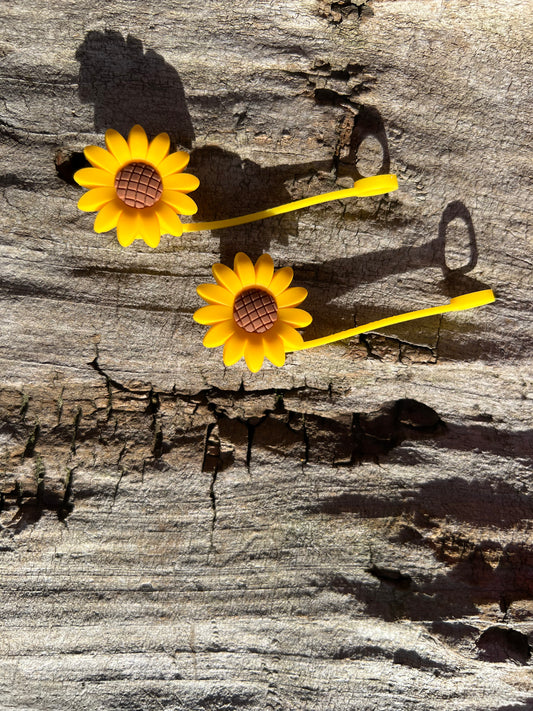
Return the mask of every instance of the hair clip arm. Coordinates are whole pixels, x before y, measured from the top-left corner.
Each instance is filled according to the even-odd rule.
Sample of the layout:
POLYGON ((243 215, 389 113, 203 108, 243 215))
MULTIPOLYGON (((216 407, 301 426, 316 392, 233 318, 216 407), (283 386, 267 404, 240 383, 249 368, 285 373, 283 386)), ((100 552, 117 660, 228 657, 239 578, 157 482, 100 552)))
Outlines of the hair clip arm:
POLYGON ((361 197, 385 194, 398 189, 397 177, 393 174, 384 174, 361 179, 355 182, 352 188, 334 191, 306 198, 261 211, 234 218, 209 222, 183 223, 183 231, 188 232, 221 229, 250 223, 274 216, 283 214, 326 202, 353 197, 361 197))
POLYGON ((286 352, 303 350, 339 341, 363 333, 400 323, 449 312, 465 310, 494 302, 495 297, 491 289, 486 289, 452 298, 449 304, 414 311, 389 317, 327 336, 304 342, 302 346, 294 349, 289 348, 286 352))

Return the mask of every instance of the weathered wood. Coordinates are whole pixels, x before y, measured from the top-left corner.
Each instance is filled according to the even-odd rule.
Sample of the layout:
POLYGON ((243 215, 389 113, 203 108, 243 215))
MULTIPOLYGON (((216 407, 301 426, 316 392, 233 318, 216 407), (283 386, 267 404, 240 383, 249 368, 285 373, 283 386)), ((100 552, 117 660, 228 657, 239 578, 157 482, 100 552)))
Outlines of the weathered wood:
POLYGON ((1 248, 0 535, 0 709, 354 709, 445 709, 523 711, 533 708, 530 650, 533 589, 532 506, 531 251, 531 3, 448 0, 253 2, 231 6, 221 1, 143 3, 4 2, 0 10, 1 248), (352 179, 380 170, 397 172, 401 190, 388 196, 335 203, 241 228, 164 239, 156 251, 137 243, 122 250, 114 234, 94 235, 91 216, 75 208, 81 190, 68 180, 85 144, 102 142, 107 126, 126 132, 135 121, 191 150, 191 171, 200 176, 199 220, 230 216, 348 185, 352 179), (295 269, 295 281, 310 290, 305 306, 315 317, 306 339, 488 286, 496 290, 497 303, 474 311, 416 322, 341 344, 290 355, 283 370, 268 366, 254 376, 241 364, 225 370, 220 352, 202 349, 203 328, 192 321, 198 283, 210 280, 210 266, 242 249, 255 258, 264 250, 295 269))

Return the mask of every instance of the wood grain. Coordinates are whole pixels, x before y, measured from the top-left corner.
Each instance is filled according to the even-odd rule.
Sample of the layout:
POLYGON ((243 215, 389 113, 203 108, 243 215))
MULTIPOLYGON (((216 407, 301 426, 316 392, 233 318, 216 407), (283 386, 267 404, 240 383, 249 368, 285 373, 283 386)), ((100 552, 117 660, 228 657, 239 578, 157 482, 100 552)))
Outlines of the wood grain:
POLYGON ((0 444, 0 708, 22 710, 115 709, 400 710, 526 711, 533 708, 530 649, 533 578, 531 279, 531 5, 524 1, 402 0, 223 3, 219 0, 150 3, 5 0, 0 9, 0 239, 0 361, 2 370, 0 444), (163 238, 156 251, 138 243, 122 250, 113 234, 95 235, 91 216, 75 208, 82 190, 70 181, 85 145, 101 142, 108 126, 126 132, 135 121, 191 151, 190 170, 201 179, 198 220, 221 219, 349 185, 353 179, 379 171, 397 173, 401 190, 388 196, 333 203, 240 228, 163 238), (193 322, 197 284, 211 280, 210 266, 218 260, 230 265, 239 249, 255 257, 268 250, 278 266, 291 265, 310 295, 303 306, 315 316, 306 339, 483 288, 495 290, 496 304, 469 312, 428 319, 308 352, 291 354, 282 370, 269 366, 252 376, 241 363, 226 370, 219 351, 201 347, 204 328, 193 322))

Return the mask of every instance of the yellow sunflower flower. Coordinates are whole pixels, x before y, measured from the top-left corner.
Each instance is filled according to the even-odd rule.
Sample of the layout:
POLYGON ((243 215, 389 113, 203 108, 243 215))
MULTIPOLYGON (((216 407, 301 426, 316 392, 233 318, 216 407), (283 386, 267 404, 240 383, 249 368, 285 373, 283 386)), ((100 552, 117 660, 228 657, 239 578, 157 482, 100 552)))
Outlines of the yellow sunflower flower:
POLYGON ((224 345, 223 360, 226 367, 235 364, 243 355, 250 371, 258 372, 261 368, 265 357, 276 366, 283 366, 287 349, 299 349, 303 344, 302 336, 295 330, 311 324, 312 318, 306 311, 296 308, 307 296, 307 290, 301 287, 288 288, 293 278, 293 270, 287 266, 275 272, 272 258, 267 254, 263 254, 254 265, 247 255, 241 252, 235 256, 233 270, 220 263, 214 265, 212 269, 216 284, 209 283, 198 286, 197 292, 208 304, 195 312, 194 318, 198 323, 211 326, 203 340, 204 346, 211 348, 224 345))
POLYGON ((170 140, 166 133, 159 134, 150 143, 142 126, 136 125, 131 129, 127 142, 116 130, 108 129, 105 136, 107 150, 93 145, 86 147, 84 151, 86 157, 93 167, 83 168, 75 173, 74 178, 80 185, 90 189, 78 201, 79 209, 89 212, 99 211, 93 227, 96 233, 107 232, 116 227, 118 240, 122 246, 128 246, 137 238, 141 238, 151 247, 156 247, 160 241, 161 234, 182 235, 183 227, 178 215, 194 215, 197 211, 197 205, 186 193, 196 190, 199 185, 198 177, 182 172, 189 161, 189 154, 181 151, 169 154, 170 140))

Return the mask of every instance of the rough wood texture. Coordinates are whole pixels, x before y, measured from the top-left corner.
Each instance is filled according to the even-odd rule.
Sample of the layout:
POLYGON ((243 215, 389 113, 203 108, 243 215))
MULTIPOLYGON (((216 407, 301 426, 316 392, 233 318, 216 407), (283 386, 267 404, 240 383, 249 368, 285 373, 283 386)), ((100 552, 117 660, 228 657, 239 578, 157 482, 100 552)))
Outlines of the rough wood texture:
POLYGON ((0 708, 65 711, 75 709, 425 710, 522 711, 533 708, 530 650, 533 589, 532 503, 531 250, 531 2, 436 0, 225 2, 218 0, 150 3, 4 0, 0 8, 1 312, 0 680, 0 708), (67 181, 84 145, 102 141, 107 126, 126 131, 136 121, 192 150, 191 170, 201 178, 199 219, 229 216, 347 185, 352 178, 380 170, 397 172, 402 189, 387 197, 339 202, 239 229, 164 239, 156 251, 139 244, 121 250, 114 235, 94 235, 91 216, 76 210, 80 189, 67 181), (304 305, 315 317, 307 338, 490 285, 498 303, 475 311, 417 322, 346 343, 289 356, 286 367, 250 375, 241 364, 225 370, 219 352, 206 352, 191 314, 200 304, 195 291, 218 259, 229 263, 240 248, 254 257, 268 249, 279 265, 290 264, 310 295, 304 305))

